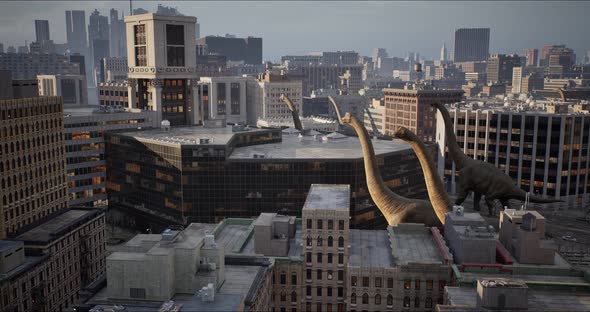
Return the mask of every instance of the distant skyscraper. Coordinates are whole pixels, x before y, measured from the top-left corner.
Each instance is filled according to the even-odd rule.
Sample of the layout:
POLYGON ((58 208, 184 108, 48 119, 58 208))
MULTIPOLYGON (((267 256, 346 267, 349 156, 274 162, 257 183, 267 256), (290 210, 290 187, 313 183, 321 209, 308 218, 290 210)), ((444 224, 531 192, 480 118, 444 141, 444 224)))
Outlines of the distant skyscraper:
POLYGON ((67 43, 68 47, 72 53, 79 53, 87 56, 87 37, 85 15, 85 11, 66 11, 66 31, 67 43))
POLYGON ((95 9, 89 18, 88 32, 89 40, 89 44, 92 50, 94 40, 109 40, 109 24, 108 17, 100 15, 99 11, 95 9))
POLYGON ((210 53, 217 53, 226 56, 228 61, 233 61, 237 62, 242 61, 246 64, 250 64, 255 65, 262 64, 263 42, 262 38, 249 37, 245 38, 240 38, 230 37, 226 35, 225 37, 217 36, 207 36, 197 40, 197 44, 206 45, 210 53))
POLYGON ((531 48, 529 49, 525 49, 524 51, 526 58, 526 66, 537 66, 538 62, 538 58, 539 50, 537 49, 531 48))
POLYGON ((447 50, 445 44, 443 44, 442 48, 441 46, 440 56, 440 60, 443 61, 447 61, 448 59, 447 50))
POLYGON ((50 40, 49 25, 48 20, 35 20, 35 24, 36 42, 40 42, 39 43, 50 40))
POLYGON ((490 28, 463 28, 456 30, 455 35, 454 58, 454 62, 475 61, 482 61, 487 59, 489 55, 490 28))
POLYGON ((385 48, 375 48, 372 55, 372 59, 375 64, 377 63, 377 59, 381 57, 386 58, 384 57, 388 57, 388 54, 385 48))
POLYGON ((125 25, 123 18, 119 19, 118 11, 115 9, 110 9, 110 34, 109 38, 110 44, 110 56, 115 57, 121 57, 126 56, 126 48, 125 25))
POLYGON ((0 45, 0 53, 4 53, 4 46, 1 42, 0 45))

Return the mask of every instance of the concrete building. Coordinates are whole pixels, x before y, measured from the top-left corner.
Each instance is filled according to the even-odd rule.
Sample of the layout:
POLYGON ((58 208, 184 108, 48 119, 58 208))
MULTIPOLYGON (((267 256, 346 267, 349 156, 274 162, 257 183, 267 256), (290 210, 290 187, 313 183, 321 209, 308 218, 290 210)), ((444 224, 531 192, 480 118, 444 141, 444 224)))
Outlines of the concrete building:
POLYGON ((487 83, 489 84, 483 86, 481 92, 482 95, 484 96, 493 98, 499 95, 503 95, 507 93, 508 88, 505 84, 501 83, 487 83))
MULTIPOLYGON (((113 133, 108 133, 107 148, 108 197, 110 208, 130 214, 129 220, 136 219, 136 224, 154 229, 171 224, 185 224, 189 222, 216 222, 224 218, 235 217, 253 217, 262 212, 273 212, 298 216, 311 183, 343 183, 352 185, 351 223, 357 228, 384 227, 385 221, 371 200, 366 188, 362 153, 358 138, 343 136, 325 138, 321 135, 299 137, 297 132, 274 129, 252 129, 241 127, 229 127, 213 128, 206 123, 203 127, 184 127, 113 133), (165 161, 160 161, 157 152, 166 148, 165 161)), ((408 145, 399 141, 374 140, 374 144, 378 159, 383 159, 382 173, 391 172, 383 178, 397 192, 418 198, 426 197, 426 192, 421 170, 415 155, 408 145)))
POLYGON ((423 140, 429 142, 434 142, 436 126, 435 120, 436 116, 429 104, 437 102, 446 103, 454 103, 460 101, 463 96, 463 90, 440 90, 426 87, 409 88, 403 89, 384 89, 385 97, 385 135, 391 135, 396 131, 399 126, 407 127, 423 140))
POLYGON ((202 45, 206 45, 209 52, 226 56, 229 61, 235 61, 237 62, 242 61, 246 64, 257 65, 262 64, 263 47, 263 42, 262 38, 253 37, 241 38, 237 38, 234 36, 226 36, 225 37, 219 36, 208 36, 197 39, 197 44, 202 45))
POLYGON ((120 19, 119 14, 116 9, 110 9, 110 32, 109 36, 110 50, 110 57, 118 57, 122 58, 127 56, 126 37, 125 23, 122 14, 120 19))
POLYGON ((515 67, 513 68, 512 81, 512 93, 516 94, 520 94, 522 91, 523 77, 527 75, 526 68, 519 66, 520 67, 515 67))
POLYGON ((289 55, 281 57, 281 64, 286 67, 290 68, 306 66, 313 65, 318 65, 323 62, 323 55, 317 55, 311 54, 313 55, 289 55))
POLYGON ((106 180, 106 169, 104 133, 108 131, 121 130, 128 130, 145 128, 158 127, 156 113, 152 111, 143 111, 136 109, 129 109, 99 106, 83 106, 79 107, 68 107, 64 109, 64 121, 68 186, 69 201, 70 205, 89 207, 107 207, 106 180))
POLYGON ((542 215, 535 211, 528 211, 509 209, 505 209, 500 216, 500 223, 499 240, 516 259, 519 263, 530 264, 554 264, 557 247, 554 241, 545 238, 545 219, 542 215))
POLYGON ((247 123, 247 82, 255 79, 250 77, 201 77, 199 81, 199 96, 198 109, 199 115, 203 116, 203 120, 214 119, 225 119, 227 123, 247 123))
POLYGON ((474 263, 491 264, 496 263, 496 246, 495 229, 488 226, 486 222, 479 213, 465 213, 463 207, 459 206, 454 206, 452 212, 445 214, 444 236, 453 255, 455 263, 459 264, 466 263, 474 263))
POLYGON ((49 41, 50 39, 49 25, 49 21, 47 20, 35 20, 35 28, 36 42, 42 43, 41 42, 49 41))
MULTIPOLYGON (((531 94, 533 91, 538 90, 543 90, 544 88, 544 79, 542 75, 537 73, 531 73, 522 78, 521 91, 522 94, 531 94)), ((513 85, 513 89, 514 91, 514 87, 513 85)))
POLYGON ((481 91, 483 89, 481 85, 476 82, 472 81, 470 81, 466 83, 468 84, 462 86, 462 89, 466 98, 471 98, 479 96, 481 91))
MULTIPOLYGON (((557 103, 553 105, 549 102, 531 101, 527 103, 515 103, 505 107, 503 103, 485 105, 474 102, 469 106, 454 106, 449 109, 459 145, 467 156, 492 163, 505 172, 524 190, 540 196, 554 197, 565 200, 576 206, 588 201, 588 184, 585 169, 588 165, 586 148, 590 124, 587 113, 574 113, 574 103, 557 103)), ((440 114, 436 114, 437 122, 436 136, 439 147, 438 167, 447 184, 447 188, 452 194, 456 193, 456 183, 459 178, 456 174, 454 165, 448 157, 445 147, 444 123, 440 114)))
POLYGON ((128 66, 127 57, 107 57, 102 59, 101 58, 100 69, 100 82, 119 82, 127 79, 128 66))
POLYGON ((0 217, 0 239, 20 233, 25 226, 37 223, 41 219, 68 207, 65 171, 65 155, 63 134, 63 113, 62 102, 59 97, 39 97, 26 99, 4 100, 0 103, 0 109, 2 124, 2 133, 0 145, 3 151, 0 166, 2 174, 2 201, 0 217))
POLYGON ((337 51, 335 52, 322 52, 322 63, 329 65, 353 65, 358 64, 359 56, 358 52, 352 51, 337 51))
POLYGON ((384 97, 380 99, 372 99, 371 103, 368 108, 364 110, 364 125, 367 130, 370 134, 378 136, 382 135, 386 132, 385 125, 385 104, 384 97))
POLYGON ((128 92, 129 88, 127 80, 120 82, 101 83, 98 85, 99 101, 100 106, 117 106, 129 108, 130 107, 138 107, 138 99, 137 95, 134 97, 135 103, 129 105, 129 96, 128 92))
POLYGON ((37 75, 40 96, 62 96, 64 105, 88 105, 88 97, 86 83, 86 77, 81 75, 37 75))
POLYGON ((495 54, 490 57, 487 62, 487 79, 488 83, 498 83, 511 84, 513 75, 513 67, 521 67, 520 58, 518 55, 513 55, 495 54))
POLYGON ((0 70, 11 70, 13 79, 36 79, 37 75, 59 74, 72 75, 76 75, 80 73, 79 65, 69 61, 68 57, 64 55, 53 54, 4 53, 6 54, 0 54, 0 70))
POLYGON ((462 28, 455 31, 454 60, 455 62, 476 61, 483 61, 487 59, 489 55, 490 29, 488 28, 462 28))
POLYGON ((524 54, 526 58, 526 66, 537 66, 538 64, 539 54, 539 50, 535 48, 524 49, 524 54))
POLYGON ((266 73, 259 75, 257 80, 247 80, 247 100, 248 106, 246 107, 248 124, 256 124, 258 119, 284 119, 291 118, 291 113, 286 104, 280 98, 283 94, 289 97, 297 110, 301 114, 303 88, 301 80, 292 79, 289 75, 276 75, 267 71, 266 73))
POLYGON ((135 103, 135 94, 138 98, 138 108, 157 111, 159 116, 160 120, 168 120, 172 126, 196 124, 202 117, 194 106, 198 101, 198 84, 196 71, 195 17, 181 16, 168 16, 152 14, 125 16, 127 32, 128 59, 129 69, 129 103, 135 103))
POLYGON ((307 96, 311 95, 312 91, 320 89, 340 89, 342 84, 340 77, 344 75, 348 72, 349 76, 346 86, 346 89, 349 94, 357 94, 358 91, 363 88, 362 78, 363 64, 349 65, 325 65, 312 65, 304 66, 292 69, 289 69, 288 74, 292 76, 302 77, 304 86, 303 95, 307 96))
POLYGON ((0 70, 0 100, 5 100, 25 98, 37 97, 39 96, 38 85, 38 81, 35 79, 31 79, 13 80, 12 76, 10 71, 0 70))
POLYGON ((85 11, 81 10, 74 10, 65 12, 66 18, 66 36, 68 49, 73 53, 79 53, 83 55, 88 56, 87 52, 88 50, 87 35, 85 15, 85 11))

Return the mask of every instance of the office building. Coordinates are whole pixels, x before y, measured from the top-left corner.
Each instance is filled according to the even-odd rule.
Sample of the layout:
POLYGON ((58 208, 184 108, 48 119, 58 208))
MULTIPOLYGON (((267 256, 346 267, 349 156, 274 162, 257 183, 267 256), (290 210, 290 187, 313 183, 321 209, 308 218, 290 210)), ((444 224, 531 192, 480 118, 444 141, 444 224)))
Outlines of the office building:
POLYGON ((513 67, 512 81, 512 88, 511 92, 515 94, 520 94, 522 88, 523 78, 527 73, 525 68, 521 66, 517 67, 513 67))
POLYGON ((37 75, 40 96, 62 96, 64 105, 88 105, 88 97, 86 83, 86 77, 81 75, 37 75))
MULTIPOLYGON (((454 65, 460 70, 465 73, 476 72, 476 73, 485 74, 487 69, 487 63, 484 61, 470 61, 468 62, 455 62, 454 65)), ((445 64, 441 64, 441 66, 443 65, 445 64)))
POLYGON ((322 60, 323 64, 330 65, 353 65, 358 64, 359 54, 354 51, 337 51, 335 52, 322 52, 322 60))
POLYGON ((543 90, 544 88, 544 79, 542 75, 537 73, 531 73, 526 76, 522 78, 521 93, 524 94, 531 94, 533 91, 538 90, 543 90))
MULTIPOLYGON (((587 113, 574 113, 584 111, 583 105, 571 103, 543 103, 528 100, 528 103, 516 103, 504 108, 504 103, 479 105, 455 107, 449 109, 455 128, 458 143, 467 156, 492 163, 511 177, 519 187, 532 194, 553 197, 564 200, 574 206, 588 201, 588 186, 586 172, 588 153, 587 147, 589 136, 590 123, 587 113), (536 107, 545 105, 546 109, 536 107)), ((457 193, 456 183, 460 177, 456 175, 456 170, 445 149, 444 123, 440 114, 437 114, 437 140, 441 153, 438 158, 439 175, 444 176, 450 194, 457 193)))
POLYGON ((526 58, 526 66, 537 66, 538 64, 539 54, 539 50, 534 48, 529 48, 531 49, 526 49, 524 50, 524 54, 526 58))
POLYGON ((126 57, 106 57, 101 60, 100 67, 100 82, 119 82, 123 81, 127 79, 128 71, 128 63, 126 57))
POLYGON ((138 99, 137 95, 132 98, 136 101, 130 105, 128 101, 129 101, 129 86, 127 80, 119 82, 114 82, 100 83, 98 87, 99 96, 99 104, 102 106, 115 106, 131 108, 138 107, 138 99))
POLYGON ((541 214, 536 211, 529 211, 510 209, 505 209, 500 216, 499 240, 505 247, 515 258, 519 263, 526 264, 553 265, 555 262, 555 254, 557 250, 557 246, 553 240, 546 239, 545 232, 545 219, 541 214))
POLYGON ((0 53, 5 53, 4 48, 4 44, 0 43, 0 53))
POLYGON ((85 56, 89 59, 89 55, 87 53, 88 49, 85 11, 81 10, 74 10, 70 11, 66 11, 66 30, 67 46, 71 53, 77 53, 81 54, 85 56))
POLYGON ((479 84, 486 84, 487 80, 487 76, 484 72, 483 74, 478 72, 465 72, 465 81, 468 82, 475 82, 479 84))
POLYGON ((386 131, 385 126, 385 104, 384 97, 380 99, 372 99, 371 103, 368 108, 364 112, 364 125, 368 132, 372 135, 377 136, 384 135, 386 131))
POLYGON ((476 61, 484 61, 489 57, 490 28, 462 28, 455 31, 454 60, 455 62, 476 61))
POLYGON ((196 71, 195 18, 186 16, 167 16, 152 14, 125 16, 127 38, 129 71, 128 75, 129 81, 128 92, 130 104, 139 103, 137 108, 157 111, 160 120, 168 120, 172 126, 197 124, 202 117, 194 106, 198 101, 198 83, 196 71), (158 31, 149 31, 154 28, 158 31), (137 102, 135 98, 137 93, 137 102))
POLYGON ((258 119, 282 119, 291 118, 292 114, 288 107, 280 97, 284 95, 288 96, 301 116, 302 98, 302 84, 301 80, 292 79, 287 75, 279 75, 273 74, 268 71, 266 73, 260 74, 256 80, 251 79, 247 80, 247 103, 250 105, 246 107, 248 124, 256 124, 258 119))
POLYGON ((42 218, 68 207, 66 194, 67 188, 65 177, 65 156, 63 136, 63 117, 62 102, 59 97, 39 97, 25 99, 5 100, 1 103, 0 108, 2 120, 2 159, 0 163, 2 171, 2 209, 0 227, 0 238, 4 239, 8 236, 12 236, 28 225, 36 223, 42 218))
POLYGON ((490 83, 495 83, 512 84, 513 67, 521 67, 520 58, 518 55, 511 55, 497 54, 490 57, 487 62, 487 81, 490 83))
POLYGON ((363 88, 362 76, 363 68, 363 64, 356 64, 354 65, 312 65, 299 67, 288 71, 289 75, 300 77, 304 80, 305 89, 303 91, 303 95, 307 96, 311 95, 312 91, 320 89, 340 89, 346 87, 348 94, 356 94, 359 90, 363 88), (344 86, 340 78, 347 74, 348 78, 344 86))
POLYGON ((467 84, 463 85, 461 88, 464 92, 465 97, 468 98, 479 96, 480 92, 482 92, 482 88, 481 84, 476 81, 468 81, 467 84))
POLYGON ((496 246, 495 229, 489 226, 483 217, 478 212, 468 213, 464 212, 463 206, 454 206, 452 212, 445 213, 444 237, 448 245, 449 250, 453 255, 453 259, 456 264, 470 263, 495 264, 497 259, 496 252, 496 246))
POLYGON ((86 76, 86 73, 85 56, 78 53, 73 53, 69 55, 69 62, 74 64, 78 64, 79 69, 79 73, 77 73, 77 74, 86 76))
POLYGON ((258 65, 262 63, 263 46, 262 38, 253 37, 241 38, 226 35, 225 37, 219 36, 208 36, 197 39, 197 44, 202 45, 206 45, 209 52, 226 56, 228 61, 237 62, 242 62, 246 64, 258 65))
POLYGON ((64 111, 64 120, 69 201, 70 205, 81 207, 106 207, 107 203, 106 184, 106 168, 104 135, 106 131, 139 129, 160 126, 156 123, 155 112, 100 106, 83 106, 81 107, 67 107, 64 111))
POLYGON ((385 135, 392 135, 400 125, 408 128, 424 141, 431 142, 435 142, 436 122, 436 115, 430 104, 438 102, 441 103, 454 103, 462 100, 463 94, 463 90, 437 90, 426 86, 413 89, 408 88, 404 89, 384 89, 385 108, 385 135))
POLYGON ((281 64, 286 67, 290 68, 313 65, 318 65, 324 61, 322 55, 311 54, 309 55, 287 55, 281 57, 281 64))
POLYGON ((448 54, 447 49, 444 43, 442 47, 441 46, 440 57, 440 61, 448 61, 448 54))
MULTIPOLYGON (((250 129, 242 127, 229 127, 214 128, 206 123, 204 127, 176 127, 135 132, 113 133, 107 134, 107 163, 109 204, 111 208, 130 213, 132 218, 139 217, 132 211, 140 211, 152 221, 154 230, 164 224, 194 222, 212 222, 231 217, 251 217, 263 212, 274 212, 301 215, 301 208, 310 183, 351 183, 353 194, 351 209, 352 222, 356 227, 383 226, 385 221, 370 199, 365 183, 362 152, 357 138, 344 136, 324 138, 320 135, 298 137, 299 131, 272 129, 250 129), (155 152, 167 148, 167 154, 161 154, 167 161, 161 161, 155 152)), ((420 167, 413 151, 405 143, 375 140, 374 144, 378 159, 383 159, 385 165, 381 169, 384 180, 398 192, 417 199, 426 195, 420 167)), ((149 221, 139 218, 136 224, 144 224, 149 221)))
POLYGON ((40 43, 51 40, 50 39, 49 24, 49 20, 35 20, 35 26, 36 42, 40 43))
POLYGON ((126 38, 125 23, 122 15, 119 19, 119 12, 115 9, 110 9, 110 32, 109 37, 110 51, 109 55, 112 57, 122 58, 127 56, 126 47, 126 38))
POLYGON ((5 53, 0 55, 0 70, 7 70, 11 71, 13 79, 36 79, 38 75, 56 74, 77 75, 80 71, 79 65, 75 63, 71 63, 67 56, 56 54, 27 54, 5 53))
POLYGON ((247 81, 254 80, 254 78, 240 77, 201 77, 199 83, 199 97, 198 110, 201 114, 204 120, 211 119, 223 119, 228 123, 246 123, 247 119, 247 81))

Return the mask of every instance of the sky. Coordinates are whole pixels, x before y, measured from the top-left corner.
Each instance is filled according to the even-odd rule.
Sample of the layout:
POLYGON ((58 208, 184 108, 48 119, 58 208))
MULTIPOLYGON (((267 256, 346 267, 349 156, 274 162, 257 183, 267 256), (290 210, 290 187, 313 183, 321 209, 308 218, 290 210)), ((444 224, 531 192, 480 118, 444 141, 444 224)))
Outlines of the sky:
MULTIPOLYGON (((283 55, 307 54, 318 51, 354 50, 364 55, 371 55, 374 48, 383 47, 393 56, 405 56, 408 51, 416 51, 427 58, 438 58, 442 44, 452 53, 454 40, 454 32, 457 28, 486 27, 491 28, 490 53, 521 53, 526 48, 538 48, 550 44, 564 44, 574 49, 580 60, 590 49, 590 1, 524 1, 520 2, 452 1, 303 1, 133 1, 133 8, 142 7, 154 13, 158 3, 177 8, 183 14, 197 17, 202 36, 232 34, 239 36, 255 36, 263 38, 263 59, 276 61, 283 55)), ((1 1, 0 6, 0 44, 17 46, 34 40, 34 19, 49 19, 51 38, 58 43, 65 43, 65 10, 86 10, 86 22, 92 10, 97 9, 107 17, 111 7, 129 14, 129 1, 1 1)))

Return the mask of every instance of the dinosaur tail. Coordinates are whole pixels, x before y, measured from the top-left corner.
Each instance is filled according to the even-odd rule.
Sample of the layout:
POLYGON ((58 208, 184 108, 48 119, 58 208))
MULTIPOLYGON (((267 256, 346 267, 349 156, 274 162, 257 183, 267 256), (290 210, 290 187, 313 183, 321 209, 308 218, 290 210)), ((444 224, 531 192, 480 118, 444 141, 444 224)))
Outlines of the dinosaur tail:
MULTIPOLYGON (((529 202, 534 203, 548 203, 563 202, 562 200, 551 198, 544 198, 537 196, 533 195, 529 195, 529 202)), ((515 199, 523 201, 527 200, 526 199, 526 192, 523 192, 525 191, 519 189, 512 197, 511 195, 511 199, 515 199)))

